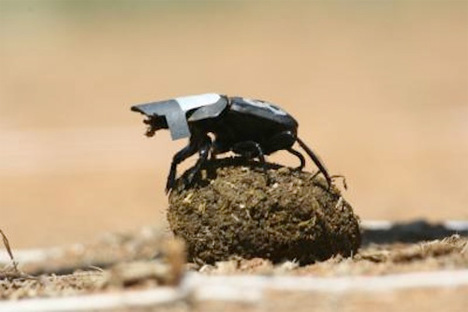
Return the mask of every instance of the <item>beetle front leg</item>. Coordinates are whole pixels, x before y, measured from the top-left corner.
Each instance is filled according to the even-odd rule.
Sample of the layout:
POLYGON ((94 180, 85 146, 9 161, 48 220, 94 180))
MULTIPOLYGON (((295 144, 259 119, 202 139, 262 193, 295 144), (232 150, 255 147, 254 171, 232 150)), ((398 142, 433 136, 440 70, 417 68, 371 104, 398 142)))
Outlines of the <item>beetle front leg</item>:
POLYGON ((177 165, 181 163, 182 161, 196 153, 198 145, 197 140, 193 139, 191 139, 188 145, 174 155, 167 180, 167 181, 165 190, 167 194, 173 187, 175 182, 177 169, 177 165))
POLYGON ((205 163, 208 158, 211 149, 212 143, 211 139, 207 136, 206 135, 200 138, 199 147, 198 152, 199 150, 199 157, 195 165, 188 171, 186 181, 187 185, 190 185, 193 181, 194 177, 198 174, 201 169, 202 165, 205 163))

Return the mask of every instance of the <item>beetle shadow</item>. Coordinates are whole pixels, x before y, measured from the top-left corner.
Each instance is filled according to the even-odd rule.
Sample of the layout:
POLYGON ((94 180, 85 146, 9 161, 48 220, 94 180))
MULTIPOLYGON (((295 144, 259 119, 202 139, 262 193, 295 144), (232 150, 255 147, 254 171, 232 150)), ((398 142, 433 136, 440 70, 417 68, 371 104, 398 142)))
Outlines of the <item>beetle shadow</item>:
POLYGON ((436 223, 430 223, 425 220, 415 220, 407 222, 399 222, 394 224, 387 228, 364 228, 362 231, 362 246, 374 244, 408 243, 414 243, 433 240, 439 240, 454 235, 468 237, 468 228, 466 225, 462 226, 449 226, 448 224, 436 223))
MULTIPOLYGON (((259 161, 250 159, 240 156, 234 156, 228 157, 208 160, 202 165, 199 171, 195 176, 191 184, 187 184, 187 179, 190 171, 193 167, 187 169, 176 182, 178 190, 196 187, 202 188, 207 186, 211 181, 215 180, 218 174, 217 170, 222 168, 245 167, 249 168, 251 170, 264 173, 267 180, 267 185, 275 181, 269 174, 268 170, 277 170, 281 168, 286 168, 290 174, 299 175, 306 171, 299 170, 276 163, 268 162, 263 163, 259 161)), ((329 193, 330 190, 325 179, 317 178, 319 172, 314 172, 310 181, 329 193)))

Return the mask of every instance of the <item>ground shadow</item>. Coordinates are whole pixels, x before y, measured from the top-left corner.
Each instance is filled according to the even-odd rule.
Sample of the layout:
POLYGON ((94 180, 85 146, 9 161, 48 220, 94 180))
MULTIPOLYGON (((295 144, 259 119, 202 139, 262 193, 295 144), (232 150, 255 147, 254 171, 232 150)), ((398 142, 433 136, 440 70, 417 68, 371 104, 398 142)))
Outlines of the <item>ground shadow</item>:
POLYGON ((390 227, 385 229, 374 229, 364 228, 362 232, 362 245, 365 246, 371 244, 404 243, 414 243, 418 242, 445 238, 455 234, 462 236, 468 237, 468 227, 461 227, 457 228, 448 226, 440 223, 430 223, 424 220, 415 220, 413 221, 396 223, 390 227))

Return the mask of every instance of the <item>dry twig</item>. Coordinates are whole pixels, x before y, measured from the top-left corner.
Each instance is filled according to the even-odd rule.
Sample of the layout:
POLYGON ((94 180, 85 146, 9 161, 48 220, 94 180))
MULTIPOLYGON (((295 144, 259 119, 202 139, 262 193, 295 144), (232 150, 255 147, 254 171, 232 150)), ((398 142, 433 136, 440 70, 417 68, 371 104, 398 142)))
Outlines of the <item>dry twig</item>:
POLYGON ((11 249, 8 238, 7 237, 1 229, 0 230, 0 235, 2 236, 3 242, 3 243, 12 262, 13 269, 13 273, 9 270, 3 270, 3 268, 0 272, 0 278, 3 277, 10 277, 22 276, 21 272, 18 269, 17 265, 18 265, 14 258, 14 256, 11 249))

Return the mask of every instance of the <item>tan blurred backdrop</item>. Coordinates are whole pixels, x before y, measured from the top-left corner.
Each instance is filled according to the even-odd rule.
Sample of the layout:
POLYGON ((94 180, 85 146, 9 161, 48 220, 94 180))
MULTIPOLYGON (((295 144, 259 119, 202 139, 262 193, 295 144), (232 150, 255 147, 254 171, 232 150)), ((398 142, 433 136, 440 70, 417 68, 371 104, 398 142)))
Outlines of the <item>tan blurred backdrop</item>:
MULTIPOLYGON (((86 240, 104 231, 127 230, 143 225, 163 222, 167 201, 163 189, 171 157, 185 142, 171 142, 168 131, 159 133, 151 140, 143 136, 145 129, 140 116, 128 110, 132 104, 190 94, 216 92, 260 98, 276 103, 292 113, 300 122, 300 134, 322 157, 332 173, 347 175, 349 186, 346 196, 362 219, 468 219, 468 1, 267 2, 229 2, 71 1, 0 1, 0 6, 0 226, 9 236, 15 247, 44 246, 86 240)), ((269 159, 293 165, 297 159, 281 152, 269 159)), ((308 170, 316 170, 309 162, 308 170)), ((193 158, 185 166, 195 163, 193 158)))

